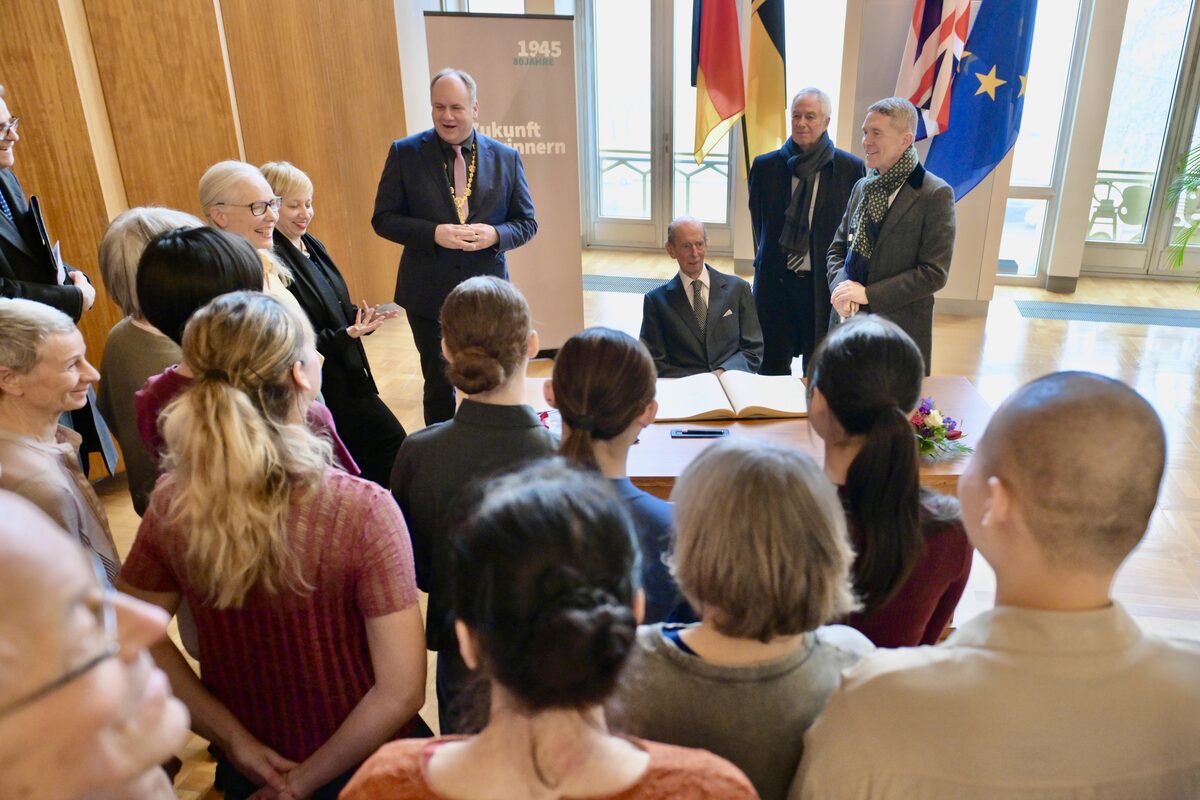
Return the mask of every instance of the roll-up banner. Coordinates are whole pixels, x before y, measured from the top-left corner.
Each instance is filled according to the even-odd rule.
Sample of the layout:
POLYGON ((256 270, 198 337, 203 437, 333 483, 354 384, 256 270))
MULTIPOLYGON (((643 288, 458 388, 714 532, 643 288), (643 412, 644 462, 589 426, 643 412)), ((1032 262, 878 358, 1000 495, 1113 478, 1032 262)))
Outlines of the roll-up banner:
POLYGON ((520 151, 535 210, 539 230, 530 243, 507 253, 511 279, 529 301, 542 349, 556 349, 583 327, 582 269, 580 231, 579 174, 573 17, 567 16, 462 14, 426 12, 425 23, 431 75, 446 67, 462 69, 477 81, 479 113, 476 130, 520 151))

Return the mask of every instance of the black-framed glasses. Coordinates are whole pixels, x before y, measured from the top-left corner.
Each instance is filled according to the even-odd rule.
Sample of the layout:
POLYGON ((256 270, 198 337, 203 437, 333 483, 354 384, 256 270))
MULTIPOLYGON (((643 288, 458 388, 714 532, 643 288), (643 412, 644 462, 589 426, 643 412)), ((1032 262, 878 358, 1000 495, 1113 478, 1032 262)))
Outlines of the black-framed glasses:
POLYGON ((279 210, 282 200, 281 196, 275 196, 271 201, 258 201, 247 204, 242 204, 218 203, 217 205, 229 206, 230 207, 248 208, 251 214, 256 217, 263 216, 268 208, 275 211, 279 210))
MULTIPOLYGON (((74 681, 105 661, 118 655, 121 649, 118 633, 115 590, 104 588, 99 606, 95 610, 98 626, 103 630, 105 647, 101 652, 79 665, 67 671, 55 680, 41 686, 0 708, 0 718, 28 706, 74 681)), ((92 561, 98 584, 103 587, 105 573, 102 565, 97 557, 93 556, 92 561)))
POLYGON ((16 132, 20 121, 20 117, 12 117, 9 122, 0 125, 0 139, 5 139, 10 131, 16 132))

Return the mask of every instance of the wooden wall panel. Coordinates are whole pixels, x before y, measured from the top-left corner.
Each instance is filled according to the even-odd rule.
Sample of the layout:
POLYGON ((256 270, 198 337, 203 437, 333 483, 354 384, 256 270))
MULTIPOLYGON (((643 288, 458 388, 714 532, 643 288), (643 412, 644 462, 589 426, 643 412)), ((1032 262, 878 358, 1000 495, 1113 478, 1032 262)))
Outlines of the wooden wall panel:
POLYGON ((83 316, 80 326, 88 346, 89 356, 98 365, 109 329, 122 317, 118 309, 108 299, 97 269, 97 247, 107 223, 104 199, 59 6, 56 2, 0 2, 0 64, 4 64, 1 80, 6 86, 5 100, 13 114, 22 118, 20 142, 15 146, 15 169, 27 194, 37 194, 42 200, 50 235, 61 240, 64 259, 88 274, 97 289, 97 304, 83 316))
POLYGON ((271 160, 288 160, 307 172, 315 184, 313 233, 324 241, 346 278, 356 302, 364 297, 372 303, 391 302, 400 247, 377 237, 370 225, 376 187, 390 141, 404 135, 403 103, 392 0, 358 0, 352 4, 330 0, 291 0, 287 13, 272 16, 268 35, 264 35, 261 0, 220 0, 247 161, 258 164, 271 160))
POLYGON ((199 178, 213 162, 240 156, 214 0, 83 0, 129 206, 157 204, 201 214, 197 192, 199 178))

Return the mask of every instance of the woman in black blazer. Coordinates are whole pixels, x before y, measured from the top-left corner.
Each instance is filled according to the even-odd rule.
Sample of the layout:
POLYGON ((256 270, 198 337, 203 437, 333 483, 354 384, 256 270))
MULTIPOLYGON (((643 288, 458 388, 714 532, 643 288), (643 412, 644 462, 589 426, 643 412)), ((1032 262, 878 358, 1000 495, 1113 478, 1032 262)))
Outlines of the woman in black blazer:
POLYGON ((346 283, 322 243, 306 231, 313 216, 311 181, 305 173, 288 162, 269 162, 260 169, 275 193, 282 198, 278 223, 274 232, 275 254, 292 272, 294 279, 288 287, 308 316, 316 332, 317 349, 324 358, 322 395, 334 418, 339 433, 367 479, 388 487, 391 468, 406 432, 393 413, 380 398, 361 339, 399 314, 395 311, 379 313, 377 307, 352 305, 346 283))

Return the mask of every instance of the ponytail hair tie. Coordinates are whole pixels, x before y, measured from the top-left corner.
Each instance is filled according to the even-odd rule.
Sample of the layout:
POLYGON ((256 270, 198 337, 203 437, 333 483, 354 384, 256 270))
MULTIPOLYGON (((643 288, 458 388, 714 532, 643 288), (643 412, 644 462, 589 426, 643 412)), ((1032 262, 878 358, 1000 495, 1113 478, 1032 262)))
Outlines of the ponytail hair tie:
POLYGON ((215 369, 208 369, 201 373, 200 378, 206 380, 230 383, 231 381, 229 374, 225 370, 215 369))
POLYGON ((567 420, 568 424, 574 429, 585 432, 590 433, 594 432, 595 426, 595 421, 593 417, 589 415, 580 415, 570 420, 567 420))

